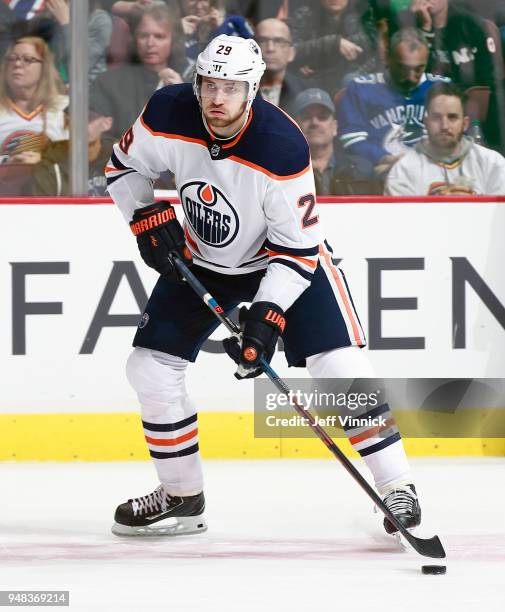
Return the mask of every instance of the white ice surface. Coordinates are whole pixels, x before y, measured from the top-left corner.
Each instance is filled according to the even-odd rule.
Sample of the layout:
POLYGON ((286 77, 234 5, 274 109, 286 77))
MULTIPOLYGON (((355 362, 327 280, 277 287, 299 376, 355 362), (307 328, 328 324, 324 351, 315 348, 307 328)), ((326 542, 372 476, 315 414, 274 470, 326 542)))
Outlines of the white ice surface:
POLYGON ((110 532, 114 507, 129 497, 145 494, 155 487, 154 469, 149 463, 63 464, 0 463, 0 589, 70 589, 70 611, 96 611, 261 611, 424 612, 505 612, 505 459, 419 460, 412 462, 423 511, 423 523, 418 536, 440 535, 449 557, 444 561, 431 560, 401 549, 383 532, 380 515, 374 514, 369 500, 336 461, 275 461, 205 462, 208 533, 183 538, 129 539, 114 537, 110 532), (443 563, 449 567, 445 576, 422 576, 421 565, 443 563))

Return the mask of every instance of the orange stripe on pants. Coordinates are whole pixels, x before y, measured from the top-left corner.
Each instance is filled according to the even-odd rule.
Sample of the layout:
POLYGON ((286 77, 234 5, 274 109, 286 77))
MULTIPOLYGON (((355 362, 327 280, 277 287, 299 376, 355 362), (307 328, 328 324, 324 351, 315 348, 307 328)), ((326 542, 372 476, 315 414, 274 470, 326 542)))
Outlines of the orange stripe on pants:
POLYGON ((331 261, 330 255, 324 251, 322 246, 320 246, 320 254, 324 256, 325 261, 329 268, 336 283, 339 292, 344 304, 349 320, 350 320, 355 340, 357 344, 364 345, 364 340, 360 337, 359 327, 354 317, 353 310, 348 298, 347 293, 338 274, 338 273, 331 261))

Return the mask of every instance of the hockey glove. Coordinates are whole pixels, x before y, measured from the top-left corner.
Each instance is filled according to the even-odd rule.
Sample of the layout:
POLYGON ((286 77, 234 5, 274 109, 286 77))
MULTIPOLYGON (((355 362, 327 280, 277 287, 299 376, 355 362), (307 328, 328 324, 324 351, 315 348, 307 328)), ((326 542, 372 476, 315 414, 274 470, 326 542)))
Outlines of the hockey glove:
POLYGON ((227 354, 240 366, 234 376, 239 379, 258 377, 263 371, 260 362, 262 357, 269 363, 274 353, 278 337, 283 333, 286 324, 284 312, 280 307, 273 303, 267 302, 257 302, 252 304, 250 308, 242 307, 239 312, 239 320, 241 331, 241 342, 235 337, 228 338, 223 341, 223 345, 227 354))
POLYGON ((163 201, 135 210, 130 227, 137 240, 137 244, 142 258, 146 264, 164 276, 171 276, 177 279, 181 280, 170 258, 170 254, 177 254, 186 265, 190 266, 192 262, 191 254, 185 243, 184 231, 176 217, 173 206, 168 202, 163 201))

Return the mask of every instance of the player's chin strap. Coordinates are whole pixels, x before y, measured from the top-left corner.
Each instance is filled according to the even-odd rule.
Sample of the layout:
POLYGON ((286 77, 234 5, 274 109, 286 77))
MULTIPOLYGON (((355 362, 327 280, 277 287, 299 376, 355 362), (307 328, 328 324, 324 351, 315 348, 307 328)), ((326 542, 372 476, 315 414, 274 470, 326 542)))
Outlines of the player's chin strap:
MULTIPOLYGON (((302 418, 306 419, 309 425, 316 435, 326 446, 382 512, 419 554, 434 558, 445 558, 446 554, 438 535, 428 539, 418 538, 412 535, 388 508, 383 501, 349 460, 307 409, 296 400, 296 395, 292 393, 286 384, 277 374, 263 357, 259 362, 263 370, 278 390, 289 399, 290 404, 302 418)), ((228 330, 231 334, 240 339, 240 329, 225 313, 223 309, 178 256, 174 253, 171 258, 175 266, 181 275, 195 292, 207 305, 217 318, 228 330)))

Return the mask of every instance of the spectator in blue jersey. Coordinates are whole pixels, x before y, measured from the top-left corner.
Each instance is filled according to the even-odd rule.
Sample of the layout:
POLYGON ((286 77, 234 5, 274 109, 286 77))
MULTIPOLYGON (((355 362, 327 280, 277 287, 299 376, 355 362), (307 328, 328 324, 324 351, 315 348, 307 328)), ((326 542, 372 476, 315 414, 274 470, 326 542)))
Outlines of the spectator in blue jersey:
POLYGON ((295 54, 289 27, 285 22, 275 18, 269 18, 258 23, 256 27, 255 39, 260 46, 266 66, 265 72, 260 83, 260 93, 262 97, 271 103, 290 113, 292 104, 297 95, 306 88, 302 79, 290 69, 290 65, 294 58, 295 54))
POLYGON ((428 57, 428 45, 423 33, 412 28, 406 28, 395 33, 389 43, 386 72, 357 78, 349 84, 340 104, 338 117, 340 138, 344 151, 355 161, 359 174, 356 178, 386 176, 392 165, 411 147, 421 140, 425 132, 423 121, 425 112, 425 98, 428 90, 438 80, 443 80, 443 77, 434 77, 425 73, 428 57))
MULTIPOLYGON (((375 14, 379 20, 378 27, 384 30, 385 35, 390 36, 401 27, 412 26, 420 28, 427 38, 429 45, 428 71, 448 77, 463 89, 476 86, 489 87, 491 95, 489 105, 483 126, 486 142, 497 149, 503 149, 505 142, 505 92, 503 84, 504 72, 503 50, 499 30, 495 22, 496 18, 500 19, 498 3, 483 1, 479 2, 466 0, 413 0, 406 2, 399 0, 384 0, 380 3, 375 0, 374 5, 382 4, 382 10, 375 14), (490 4, 495 4, 494 11, 490 4)), ((501 0, 500 5, 503 14, 505 4, 501 0)))

